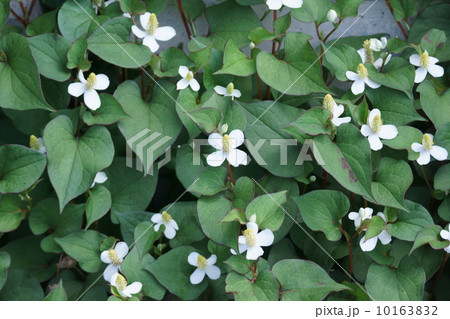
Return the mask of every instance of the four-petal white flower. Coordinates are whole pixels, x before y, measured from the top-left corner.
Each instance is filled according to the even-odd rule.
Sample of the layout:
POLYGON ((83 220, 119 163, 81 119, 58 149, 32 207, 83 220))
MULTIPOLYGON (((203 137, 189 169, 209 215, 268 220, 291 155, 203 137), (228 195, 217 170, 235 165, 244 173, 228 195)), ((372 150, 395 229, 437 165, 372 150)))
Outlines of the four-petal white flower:
POLYGON ((342 124, 351 122, 351 117, 346 117, 340 118, 340 115, 342 115, 344 111, 344 107, 341 103, 341 105, 337 105, 337 104, 329 93, 324 98, 323 103, 323 107, 332 113, 332 117, 331 120, 334 125, 338 127, 342 124))
MULTIPOLYGON (((444 239, 450 241, 450 231, 448 231, 444 229, 440 231, 440 236, 444 239)), ((449 246, 443 249, 448 253, 450 253, 450 244, 449 242, 449 246)), ((450 229, 450 223, 447 227, 447 229, 450 229)))
POLYGON ((299 8, 302 6, 303 2, 303 0, 267 0, 266 3, 270 10, 279 10, 283 5, 290 8, 299 8))
POLYGON ((101 171, 97 173, 92 184, 91 184, 90 188, 93 188, 97 183, 100 184, 105 183, 108 178, 106 174, 103 172, 101 171))
POLYGON ((176 232, 179 228, 177 223, 176 222, 172 217, 172 216, 165 211, 164 211, 160 214, 158 213, 153 215, 151 218, 151 222, 155 223, 154 228, 155 231, 158 231, 161 225, 165 226, 164 234, 167 239, 171 239, 175 237, 176 233, 176 232))
MULTIPOLYGON (((249 260, 256 260, 265 253, 261 247, 273 245, 274 237, 272 230, 266 229, 258 233, 258 225, 254 222, 251 221, 246 224, 247 228, 243 233, 238 239, 239 251, 240 254, 247 251, 246 258, 249 260)), ((232 254, 236 255, 236 253, 232 248, 231 251, 232 254)))
POLYGON ((140 16, 140 24, 144 30, 141 29, 134 25, 132 27, 132 31, 137 38, 143 38, 143 45, 148 46, 152 53, 156 52, 160 47, 157 41, 167 41, 173 38, 177 34, 174 28, 169 26, 159 27, 159 23, 155 14, 147 12, 140 16))
MULTIPOLYGON (((362 250, 368 252, 368 251, 372 251, 376 247, 378 240, 384 245, 386 245, 391 242, 392 238, 390 234, 385 230, 382 230, 381 233, 376 236, 369 239, 367 239, 363 236, 360 241, 360 246, 362 250)), ((380 212, 376 215, 380 217, 385 221, 386 221, 386 219, 383 213, 380 212)))
POLYGON ((411 145, 411 149, 415 152, 419 152, 420 154, 419 158, 417 159, 417 163, 421 165, 427 165, 430 161, 430 155, 434 157, 436 160, 441 161, 446 160, 448 156, 447 150, 442 147, 435 145, 434 146, 433 135, 427 133, 423 135, 422 144, 416 142, 411 145))
POLYGON ((383 145, 380 138, 385 139, 394 139, 398 134, 397 128, 393 125, 383 125, 381 117, 381 112, 377 109, 373 109, 369 114, 367 121, 367 126, 366 124, 362 125, 361 130, 362 135, 368 138, 370 144, 370 148, 375 151, 382 149, 383 145))
POLYGON ((71 83, 68 87, 68 93, 73 96, 78 97, 84 94, 84 102, 89 109, 93 110, 97 110, 101 106, 101 102, 100 97, 96 90, 103 90, 107 89, 110 83, 109 78, 104 74, 100 74, 90 73, 90 74, 87 80, 84 77, 82 70, 79 70, 78 79, 79 77, 80 82, 71 83))
POLYGON ((127 255, 129 250, 128 245, 124 242, 118 242, 114 248, 107 250, 103 251, 100 256, 102 262, 109 264, 104 271, 103 276, 106 281, 110 281, 113 275, 117 273, 121 270, 121 265, 125 256, 127 255))
POLYGON ((226 88, 218 85, 214 87, 215 92, 220 95, 226 96, 230 96, 233 101, 236 96, 236 98, 240 98, 241 96, 241 94, 240 90, 234 88, 234 84, 233 83, 229 83, 226 88))
POLYGON ((179 69, 179 75, 183 78, 177 82, 177 90, 181 90, 187 88, 189 85, 193 91, 199 91, 200 87, 200 85, 196 79, 194 77, 193 72, 189 70, 186 66, 180 66, 179 69))
POLYGON ((427 51, 425 51, 421 54, 414 54, 410 56, 409 60, 411 64, 418 67, 415 71, 415 83, 421 83, 425 78, 428 72, 434 77, 442 77, 444 73, 444 69, 440 66, 435 64, 440 61, 437 58, 429 56, 427 51))
POLYGON ((347 71, 346 73, 346 77, 350 80, 355 82, 351 85, 351 90, 354 95, 357 95, 364 92, 365 86, 366 84, 371 88, 375 89, 380 87, 381 85, 371 80, 368 76, 368 71, 366 67, 361 63, 360 63, 357 68, 357 72, 347 71))
POLYGON ((125 278, 121 274, 117 273, 116 273, 111 277, 110 282, 110 284, 115 287, 117 288, 117 290, 122 297, 126 297, 128 298, 132 297, 132 294, 136 294, 140 292, 142 288, 142 283, 138 282, 134 282, 131 284, 129 286, 125 278))
POLYGON ((217 280, 220 276, 221 272, 219 267, 215 266, 217 259, 216 255, 213 254, 207 259, 198 253, 196 252, 191 252, 188 257, 188 263, 193 266, 198 268, 191 274, 190 279, 191 284, 198 284, 203 281, 206 274, 211 280, 217 280))
POLYGON ((242 131, 238 129, 235 129, 228 134, 224 134, 223 136, 218 133, 212 133, 208 139, 208 143, 212 146, 217 150, 207 156, 207 162, 209 166, 217 167, 221 165, 226 159, 229 163, 235 167, 248 164, 248 159, 247 155, 243 150, 235 149, 244 143, 244 135, 242 131))
POLYGON ((361 207, 358 212, 350 212, 348 216, 350 218, 349 219, 354 221, 355 227, 359 227, 364 220, 367 219, 372 219, 373 209, 368 207, 365 208, 361 207))

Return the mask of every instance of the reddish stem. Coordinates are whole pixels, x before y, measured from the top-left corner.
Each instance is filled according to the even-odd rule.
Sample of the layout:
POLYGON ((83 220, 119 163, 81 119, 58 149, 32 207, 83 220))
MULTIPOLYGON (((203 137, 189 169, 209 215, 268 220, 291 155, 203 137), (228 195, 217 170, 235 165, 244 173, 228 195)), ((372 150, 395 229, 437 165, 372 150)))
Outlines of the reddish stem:
POLYGON ((232 172, 231 167, 228 161, 227 162, 228 171, 230 179, 230 180, 233 186, 234 184, 235 186, 235 182, 234 177, 232 172))
MULTIPOLYGON (((406 30, 404 28, 400 21, 396 21, 397 24, 401 30, 403 35, 404 35, 406 41, 407 37, 408 39, 408 34, 406 30)), ((393 16, 394 16, 393 9, 390 3, 390 0, 385 0, 386 3, 393 16)), ((394 19, 395 21, 395 16, 394 19)))
POLYGON ((182 20, 188 36, 188 40, 192 39, 191 38, 191 34, 186 18, 181 1, 182 0, 177 0, 178 7, 182 20))

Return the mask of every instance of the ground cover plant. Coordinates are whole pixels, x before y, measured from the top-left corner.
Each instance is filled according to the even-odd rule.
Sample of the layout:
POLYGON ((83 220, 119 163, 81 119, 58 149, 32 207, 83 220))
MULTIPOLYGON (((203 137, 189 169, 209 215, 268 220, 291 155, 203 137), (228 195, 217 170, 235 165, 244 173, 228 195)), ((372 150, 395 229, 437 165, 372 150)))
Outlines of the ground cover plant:
POLYGON ((347 37, 341 23, 349 18, 356 28, 361 15, 371 15, 370 6, 358 16, 361 0, 228 0, 206 5, 202 0, 39 1, 44 13, 33 20, 29 19, 37 0, 28 5, 21 2, 17 13, 11 5, 17 1, 0 0, 0 300, 357 300, 449 300, 450 206, 450 114, 449 65, 450 5, 449 1, 385 0, 403 36, 394 38, 385 33, 347 37), (175 6, 184 29, 175 28, 161 17, 167 6, 175 6), (317 32, 309 34, 289 30, 292 23, 313 23, 317 32), (184 42, 168 48, 166 44, 183 31, 187 36, 184 42), (197 31, 199 17, 207 17, 208 32, 197 31), (21 26, 6 24, 10 11, 21 26), (263 14, 256 14, 255 5, 264 6, 263 14))

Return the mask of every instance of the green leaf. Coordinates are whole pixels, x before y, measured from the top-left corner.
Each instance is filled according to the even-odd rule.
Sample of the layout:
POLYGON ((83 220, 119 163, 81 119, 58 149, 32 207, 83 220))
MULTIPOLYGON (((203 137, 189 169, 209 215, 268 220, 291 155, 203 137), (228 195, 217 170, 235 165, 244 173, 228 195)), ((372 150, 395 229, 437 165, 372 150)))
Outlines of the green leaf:
POLYGON ((227 169, 224 167, 206 167, 198 176, 198 180, 188 191, 196 193, 203 195, 211 196, 223 191, 227 189, 225 182, 227 175, 227 169))
POLYGON ((396 21, 401 21, 416 15, 418 9, 416 1, 402 0, 390 0, 390 4, 393 10, 393 14, 396 21))
POLYGON ((8 18, 9 14, 10 6, 9 7, 10 0, 1 0, 0 3, 0 28, 1 30, 5 23, 8 18))
POLYGON ((86 213, 87 223, 85 229, 89 228, 90 225, 95 221, 101 218, 110 210, 112 202, 111 194, 107 188, 103 186, 99 185, 92 190, 90 195, 86 203, 86 213))
POLYGON ((181 64, 189 68, 193 67, 195 65, 185 53, 181 50, 177 48, 171 47, 166 50, 162 52, 158 55, 153 55, 149 64, 156 76, 161 77, 178 77, 179 75, 178 71, 181 64))
POLYGON ((447 39, 445 32, 441 30, 436 29, 432 29, 426 33, 422 38, 420 44, 421 42, 421 48, 429 53, 429 55, 434 56, 432 57, 438 56, 445 50, 447 39))
POLYGON ((333 190, 315 190, 298 197, 292 197, 292 198, 299 208, 303 220, 309 228, 315 231, 322 231, 330 241, 338 241, 342 236, 340 230, 341 224, 341 220, 347 213, 350 206, 348 198, 341 192, 333 190))
POLYGON ((339 284, 329 277, 326 271, 313 262, 305 260, 299 260, 287 259, 276 263, 272 268, 273 273, 281 285, 281 301, 321 301, 332 291, 340 291, 349 288, 340 284, 339 284))
POLYGON ((339 17, 342 19, 346 17, 353 17, 357 16, 359 7, 364 0, 337 0, 333 6, 333 9, 337 12, 339 17))
POLYGON ((94 111, 88 111, 83 114, 83 120, 86 124, 90 126, 98 124, 103 125, 107 125, 115 123, 119 121, 128 117, 119 102, 111 95, 102 93, 100 95, 101 103, 101 107, 94 111))
POLYGON ((72 69, 76 68, 81 70, 86 71, 90 69, 91 63, 87 59, 87 51, 88 45, 87 40, 85 36, 81 36, 79 39, 74 42, 70 48, 67 53, 67 68, 72 69))
POLYGON ((396 149, 403 149, 408 151, 408 160, 415 160, 419 157, 419 153, 415 152, 411 149, 411 145, 416 142, 421 144, 423 136, 422 132, 414 127, 406 126, 397 126, 398 134, 396 138, 389 140, 383 140, 383 144, 391 148, 396 149))
POLYGON ((250 40, 256 45, 257 45, 262 42, 266 41, 270 41, 278 37, 277 36, 277 35, 270 32, 266 29, 263 27, 258 27, 250 31, 249 35, 248 35, 250 40))
MULTIPOLYGON (((202 43, 193 37, 191 41, 187 45, 190 52, 189 59, 193 61, 198 67, 194 70, 197 72, 205 67, 209 62, 211 58, 212 51, 214 42, 210 41, 207 45, 202 43), (191 43, 194 43, 191 48, 190 45, 191 43)), ((191 90, 184 90, 180 92, 188 91, 195 92, 191 90)))
POLYGON ((7 194, 0 197, 0 233, 8 232, 14 230, 19 226, 21 222, 25 217, 25 210, 21 208, 21 201, 19 197, 15 194, 7 194))
POLYGON ((4 145, 0 147, 0 193, 18 193, 27 189, 34 184, 44 171, 47 161, 45 155, 26 147, 19 145, 4 145))
POLYGON ((142 221, 135 227, 134 232, 134 237, 135 249, 140 256, 144 256, 152 247, 155 241, 159 238, 161 234, 161 230, 157 231, 159 232, 154 231, 154 223, 149 221, 142 221))
POLYGON ((243 211, 250 202, 253 197, 255 186, 252 179, 248 177, 244 176, 238 179, 235 184, 233 192, 234 192, 232 207, 235 208, 239 208, 243 211))
POLYGON ((404 197, 407 190, 413 181, 413 175, 410 166, 405 161, 392 159, 393 158, 383 157, 380 164, 374 180, 372 184, 372 191, 376 202, 381 205, 398 208, 404 210, 408 210, 404 202, 404 197))
POLYGON ((269 52, 261 51, 256 58, 256 66, 258 74, 263 81, 274 89, 288 95, 306 95, 312 93, 330 93, 323 81, 320 63, 318 63, 318 58, 314 50, 309 43, 311 37, 303 33, 293 32, 287 34, 285 38, 285 55, 284 60, 279 60, 269 52))
POLYGON ((151 58, 151 52, 148 47, 129 42, 129 34, 131 27, 131 19, 124 17, 116 17, 107 21, 98 28, 87 39, 88 45, 88 49, 103 60, 109 63, 125 68, 137 68, 147 64, 151 58))
POLYGON ((61 33, 65 38, 73 42, 77 39, 84 33, 88 31, 89 27, 92 22, 95 24, 98 20, 97 16, 93 9, 92 2, 89 0, 69 0, 64 3, 59 11, 58 16, 58 26, 61 33))
POLYGON ((445 198, 440 205, 438 209, 438 213, 441 218, 445 221, 450 222, 450 196, 446 196, 445 198))
POLYGON ((325 60, 330 64, 325 66, 333 71, 337 79, 344 82, 348 81, 348 78, 346 76, 346 72, 350 70, 355 70, 361 62, 361 58, 357 52, 355 48, 345 44, 340 44, 334 45, 330 44, 322 44, 324 49, 325 55, 325 60))
POLYGON ((47 198, 33 206, 29 219, 29 225, 32 232, 36 235, 44 234, 47 230, 51 230, 51 234, 49 235, 41 241, 41 246, 44 251, 56 253, 62 253, 61 247, 54 241, 57 238, 63 237, 81 228, 83 220, 84 205, 77 205, 70 203, 66 206, 62 213, 60 213, 57 198, 47 198))
POLYGON ((274 25, 274 32, 277 34, 285 34, 288 29, 291 23, 291 15, 287 14, 286 15, 279 17, 275 20, 274 25))
POLYGON ((227 43, 225 47, 224 53, 223 64, 222 68, 214 73, 215 75, 220 74, 230 74, 243 77, 248 76, 256 72, 256 68, 254 59, 249 59, 246 54, 239 50, 239 48, 235 45, 231 39, 227 43))
POLYGON ((0 252, 0 292, 7 279, 8 270, 10 266, 11 262, 11 259, 7 252, 1 251, 0 252))
POLYGON ((173 249, 164 254, 156 260, 156 261, 145 267, 146 270, 150 271, 163 286, 172 293, 184 300, 195 300, 207 287, 207 280, 203 280, 200 284, 194 285, 190 284, 190 276, 195 269, 194 267, 189 265, 187 260, 190 253, 196 251, 193 247, 185 246, 173 249))
POLYGON ((265 194, 257 197, 250 202, 246 208, 246 216, 248 221, 254 214, 256 217, 256 222, 260 228, 265 229, 269 229, 273 231, 278 230, 283 222, 284 216, 282 205, 286 202, 287 198, 287 191, 283 191, 275 193, 269 194, 265 194))
MULTIPOLYGON (((181 124, 175 111, 175 106, 170 104, 159 104, 154 97, 150 105, 141 99, 141 93, 137 84, 132 81, 126 81, 119 85, 113 96, 119 101, 119 102, 130 117, 119 121, 118 126, 127 143, 132 149, 143 164, 144 170, 147 173, 151 171, 154 160, 164 153, 167 148, 174 142, 181 129, 181 124), (149 148, 152 150, 152 156, 147 156, 144 150, 138 151, 139 146, 143 146, 147 152, 149 148), (155 134, 153 138, 150 136, 155 134)), ((167 94, 163 97, 167 101, 167 94)))
POLYGON ((430 81, 426 80, 420 84, 417 88, 417 90, 420 94, 420 102, 423 110, 427 116, 428 116, 435 127, 437 129, 442 125, 450 121, 450 91, 448 90, 442 95, 438 94, 433 86, 430 81))
POLYGON ((243 209, 238 208, 234 208, 219 222, 230 222, 237 221, 241 224, 243 225, 247 223, 247 218, 243 210, 243 209))
POLYGON ((450 164, 446 164, 446 165, 440 167, 435 174, 434 179, 434 189, 442 190, 447 194, 450 188, 450 164))
POLYGON ((201 228, 207 237, 218 244, 227 246, 236 250, 237 248, 237 243, 240 227, 239 223, 235 222, 219 223, 231 209, 231 202, 226 198, 220 195, 216 195, 211 197, 201 196, 197 203, 197 213, 201 228))
POLYGON ((370 296, 376 301, 418 301, 422 300, 425 281, 425 272, 414 257, 410 257, 408 258, 404 258, 397 269, 392 269, 388 266, 384 266, 373 263, 370 266, 368 272, 365 286, 370 296))
POLYGON ((388 232, 389 234, 402 240, 410 241, 414 241, 418 232, 422 230, 422 228, 433 225, 433 219, 425 208, 419 204, 408 200, 405 200, 406 206, 410 212, 398 211, 398 216, 397 220, 393 223, 388 224, 388 232))
POLYGON ((371 151, 367 139, 363 137, 358 129, 354 126, 350 124, 343 124, 338 127, 337 132, 337 139, 336 144, 332 142, 329 136, 325 135, 319 135, 313 139, 315 147, 314 152, 316 160, 319 155, 323 162, 322 167, 329 173, 343 186, 349 190, 371 200, 372 196, 371 191, 371 158, 370 160, 371 151))
POLYGON ((205 132, 209 134, 216 130, 221 120, 222 116, 221 112, 217 109, 212 107, 201 107, 189 112, 188 111, 188 115, 192 121, 196 121, 200 127, 202 127, 205 132))
POLYGON ((440 231, 443 229, 438 225, 433 225, 422 228, 415 238, 413 246, 410 252, 410 254, 418 248, 428 243, 433 249, 442 249, 448 247, 449 244, 447 240, 443 240, 440 235, 440 231))
POLYGON ((158 179, 157 170, 154 175, 149 175, 143 176, 142 172, 139 171, 134 168, 127 166, 125 157, 116 157, 110 167, 105 171, 108 177, 108 179, 103 185, 108 188, 111 194, 112 201, 112 205, 111 209, 113 214, 136 211, 144 211, 148 206, 155 192, 158 179))
POLYGON ((187 130, 189 134, 190 139, 192 139, 199 135, 201 131, 196 122, 193 121, 194 116, 188 112, 197 109, 201 106, 197 104, 198 92, 188 89, 180 91, 177 100, 176 107, 176 111, 180 119, 184 126, 187 130))
POLYGON ((6 62, 0 63, 0 80, 2 84, 0 87, 0 107, 9 108, 17 110, 42 109, 47 110, 53 110, 44 99, 41 89, 40 80, 37 66, 34 60, 26 38, 16 33, 10 33, 2 37, 2 52, 6 55, 6 62))
POLYGON ((225 291, 233 294, 236 301, 278 301, 278 285, 272 273, 267 270, 263 270, 258 275, 255 281, 252 281, 245 276, 232 272, 226 277, 226 284, 225 291))
POLYGON ((137 281, 142 283, 142 292, 144 295, 157 300, 162 300, 164 296, 166 291, 164 287, 160 284, 152 274, 145 269, 149 266, 156 261, 150 254, 145 254, 141 259, 136 248, 135 248, 127 255, 122 264, 121 268, 126 277, 129 284, 137 281))
POLYGON ((60 280, 57 286, 45 297, 44 301, 68 301, 68 297, 63 285, 63 282, 64 281, 60 280))
POLYGON ((83 193, 89 188, 93 181, 96 173, 100 171, 111 164, 114 153, 114 148, 110 134, 106 128, 101 126, 90 127, 82 137, 74 137, 74 128, 72 123, 68 117, 64 116, 59 116, 48 123, 44 131, 44 143, 47 149, 47 153, 49 162, 48 167, 48 173, 52 184, 58 196, 60 205, 60 211, 72 199, 83 193))
POLYGON ((252 157, 260 166, 266 169, 271 173, 277 176, 288 177, 292 177, 299 176, 302 172, 303 168, 300 164, 296 164, 300 152, 300 148, 287 139, 291 137, 280 128, 286 127, 293 119, 300 117, 300 109, 298 109, 278 102, 268 101, 249 104, 245 103, 238 103, 244 108, 246 117, 248 123, 245 130, 246 145, 252 157), (287 150, 287 154, 282 150, 285 146, 287 150), (282 155, 285 156, 285 161, 282 161, 282 155))
POLYGON ((100 259, 100 244, 106 237, 105 235, 93 230, 88 230, 84 231, 78 231, 61 238, 56 238, 55 240, 63 249, 66 254, 77 260, 81 267, 84 271, 93 273, 98 271, 102 263, 100 259))
POLYGON ((411 99, 413 98, 412 91, 413 86, 414 82, 415 73, 414 68, 409 62, 402 58, 398 57, 393 57, 389 63, 385 66, 382 73, 378 72, 373 65, 365 63, 369 73, 369 78, 378 83, 384 86, 398 90, 403 92, 411 99))
POLYGON ((426 120, 415 111, 413 103, 407 96, 400 91, 384 87, 381 87, 375 90, 369 89, 365 91, 367 96, 374 106, 380 110, 382 115, 383 123, 396 125, 397 126, 407 124, 414 121, 424 121, 426 120))
POLYGON ((450 151, 450 122, 447 122, 438 128, 434 139, 435 144, 445 148, 449 153, 450 151))
POLYGON ((22 270, 16 269, 11 269, 8 274, 7 280, 3 288, 0 292, 0 300, 5 301, 41 301, 44 297, 44 293, 40 284, 35 278, 30 276, 29 274, 22 270))
POLYGON ((128 212, 124 213, 117 214, 117 219, 119 220, 122 237, 124 241, 131 245, 134 241, 135 233, 135 229, 141 222, 146 221, 151 221, 152 214, 145 212, 128 212))
POLYGON ((182 145, 178 150, 176 156, 176 164, 175 162, 176 174, 178 179, 184 187, 186 189, 192 186, 197 177, 200 173, 205 167, 202 161, 197 162, 199 163, 194 163, 194 159, 195 157, 199 159, 201 158, 200 150, 195 151, 191 146, 187 145, 182 145))
POLYGON ((157 15, 161 13, 166 7, 168 3, 168 0, 144 0, 144 1, 146 5, 146 9, 149 13, 150 12, 157 14, 157 15))
POLYGON ((141 14, 145 13, 145 4, 143 1, 139 0, 119 0, 121 9, 123 12, 127 12, 133 14, 141 14))
POLYGON ((379 235, 382 231, 386 229, 386 222, 379 216, 373 216, 368 222, 367 230, 365 234, 365 240, 372 238, 379 235))
POLYGON ((243 47, 249 43, 248 36, 248 32, 257 27, 261 26, 259 19, 251 7, 237 5, 231 1, 226 1, 226 2, 211 6, 206 9, 206 17, 210 24, 210 33, 215 42, 215 47, 219 49, 223 49, 227 40, 231 38, 234 44, 239 48, 243 47), (225 11, 228 14, 224 14, 225 11))
POLYGON ((51 33, 55 30, 57 23, 57 18, 56 20, 58 10, 52 10, 41 15, 32 20, 27 26, 25 30, 28 36, 34 36, 42 34, 51 33))
POLYGON ((185 15, 188 20, 194 20, 201 16, 202 15, 205 8, 205 3, 201 0, 181 0, 181 1, 185 15))
POLYGON ((41 74, 46 77, 60 82, 68 80, 70 76, 70 71, 66 68, 67 60, 67 53, 71 45, 70 41, 56 34, 43 34, 31 38, 27 38, 33 56, 41 74))
POLYGON ((293 17, 302 22, 308 23, 313 22, 320 24, 327 21, 327 14, 329 10, 330 10, 332 6, 332 2, 329 0, 304 0, 302 6, 299 8, 291 9, 291 13, 293 17))
POLYGON ((321 134, 331 134, 332 127, 328 121, 332 115, 329 111, 321 107, 314 107, 304 112, 303 112, 301 116, 293 122, 289 124, 290 132, 295 129, 299 130, 302 133, 314 136, 321 134))

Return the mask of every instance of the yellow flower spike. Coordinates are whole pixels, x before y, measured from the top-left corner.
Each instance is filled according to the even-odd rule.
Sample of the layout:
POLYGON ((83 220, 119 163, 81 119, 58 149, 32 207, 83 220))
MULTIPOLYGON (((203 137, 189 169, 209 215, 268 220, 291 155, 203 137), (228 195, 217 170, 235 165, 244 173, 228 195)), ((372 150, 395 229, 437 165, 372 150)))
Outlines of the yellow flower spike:
POLYGON ((420 56, 420 62, 421 66, 425 69, 429 66, 429 55, 427 51, 425 50, 420 56))
POLYGON ((250 247, 252 247, 256 245, 256 235, 253 229, 249 228, 247 228, 243 233, 243 235, 246 240, 246 244, 250 247))
POLYGON ((228 84, 226 88, 226 91, 228 95, 231 95, 233 93, 234 89, 234 85, 232 82, 228 84))
POLYGON ((199 255, 197 259, 197 266, 199 269, 203 269, 207 268, 208 265, 207 262, 206 258, 200 255, 199 255))
POLYGON ((161 215, 161 217, 164 223, 169 223, 172 219, 171 215, 165 211, 163 211, 161 215))
POLYGON ((116 283, 117 287, 119 291, 123 291, 127 286, 127 282, 123 275, 118 274, 117 276, 116 283))
POLYGON ((229 153, 230 151, 230 146, 231 148, 230 142, 230 138, 228 134, 225 134, 222 139, 223 143, 223 150, 225 153, 229 153))
POLYGON ((38 151, 41 147, 40 142, 36 136, 35 135, 31 135, 30 138, 30 143, 29 141, 30 147, 31 148, 38 151))
POLYGON ((117 265, 121 264, 120 258, 119 257, 117 253, 114 249, 110 249, 108 252, 109 257, 111 260, 113 264, 117 265))
POLYGON ((357 68, 357 74, 360 78, 364 79, 368 77, 368 71, 366 67, 361 63, 360 63, 357 68))
POLYGON ((148 29, 146 30, 150 35, 154 35, 156 31, 159 26, 159 23, 155 14, 153 13, 151 13, 149 18, 148 25, 148 29))
POLYGON ((86 81, 86 88, 89 90, 95 89, 94 88, 97 82, 97 78, 95 73, 91 72, 87 80, 86 81))
POLYGON ((380 115, 375 115, 375 116, 372 121, 371 126, 370 124, 372 131, 377 134, 383 125, 383 123, 380 115))
POLYGON ((422 144, 426 150, 431 150, 434 144, 433 139, 430 134, 424 134, 423 137, 422 144))
POLYGON ((365 54, 365 59, 364 63, 370 63, 374 64, 374 57, 373 50, 370 48, 371 42, 370 40, 365 40, 363 44, 363 46, 365 54))
POLYGON ((334 106, 335 101, 334 101, 333 97, 329 94, 328 94, 324 97, 323 104, 323 108, 327 109, 328 111, 333 112, 334 106))

